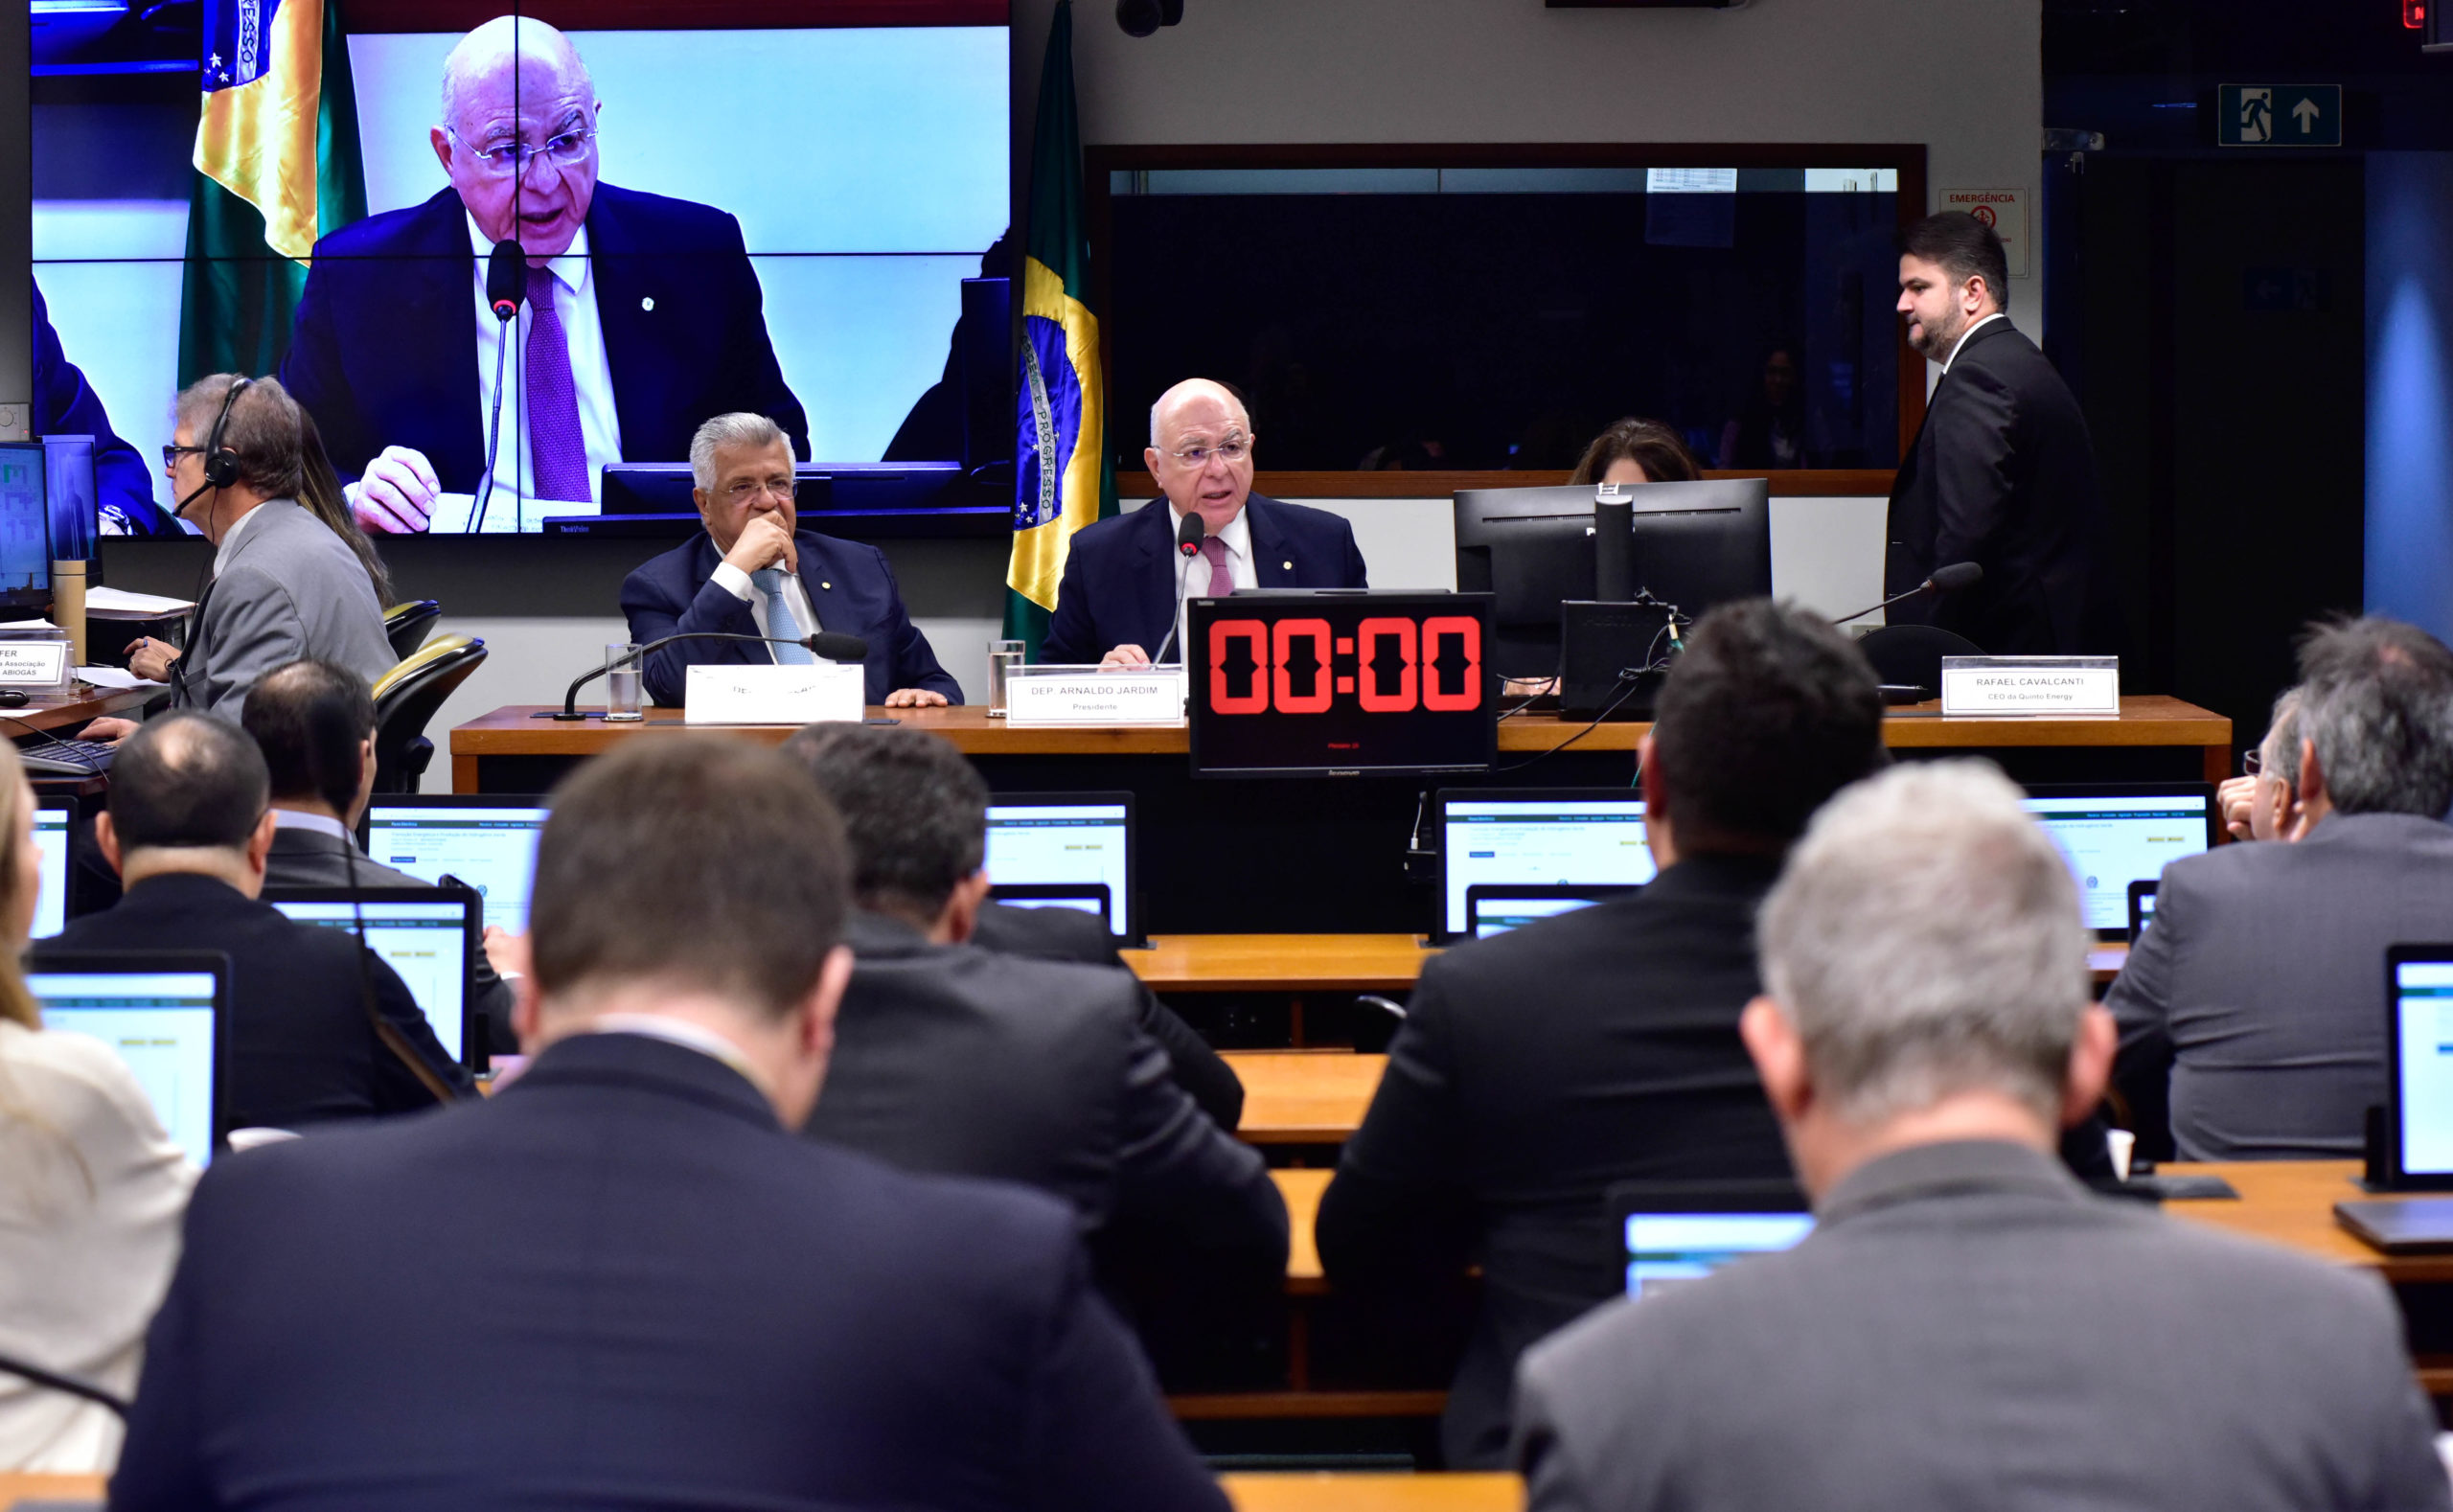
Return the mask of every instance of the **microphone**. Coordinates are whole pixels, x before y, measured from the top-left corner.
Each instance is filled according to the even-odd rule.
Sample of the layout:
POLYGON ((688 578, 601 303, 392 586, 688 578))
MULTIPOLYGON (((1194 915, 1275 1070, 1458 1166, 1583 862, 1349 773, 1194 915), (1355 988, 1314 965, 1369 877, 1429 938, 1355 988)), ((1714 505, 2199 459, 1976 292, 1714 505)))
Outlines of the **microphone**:
POLYGON ((1189 559, 1200 555, 1201 545, 1207 533, 1204 517, 1196 512, 1184 515, 1178 531, 1177 549, 1181 557, 1189 559))
POLYGON ((1868 607, 1830 622, 1836 627, 1915 598, 1959 591, 1976 584, 1983 576, 1982 567, 1973 561, 1961 561, 1940 567, 1915 587, 1868 607))
MULTIPOLYGON (((641 645, 630 660, 642 662, 647 653, 680 641, 708 640, 802 646, 815 655, 833 662, 865 661, 869 645, 863 637, 822 630, 801 638, 751 635, 733 632, 680 632, 641 645)), ((570 683, 562 709, 548 716, 558 722, 582 722, 587 717, 576 711, 576 695, 587 683, 614 669, 610 663, 586 672, 570 683)))
POLYGON ((1197 511, 1183 515, 1177 534, 1177 549, 1181 561, 1176 572, 1176 592, 1177 615, 1152 662, 1154 666, 1160 664, 1177 638, 1183 616, 1183 573, 1190 561, 1201 556, 1201 545, 1207 533, 1204 519, 1197 511))
POLYGON ((495 243, 487 262, 487 294, 490 308, 501 327, 485 465, 470 527, 470 535, 481 532, 492 490, 498 445, 505 358, 512 338, 509 328, 524 299, 528 269, 523 249, 516 240, 508 240, 495 243))

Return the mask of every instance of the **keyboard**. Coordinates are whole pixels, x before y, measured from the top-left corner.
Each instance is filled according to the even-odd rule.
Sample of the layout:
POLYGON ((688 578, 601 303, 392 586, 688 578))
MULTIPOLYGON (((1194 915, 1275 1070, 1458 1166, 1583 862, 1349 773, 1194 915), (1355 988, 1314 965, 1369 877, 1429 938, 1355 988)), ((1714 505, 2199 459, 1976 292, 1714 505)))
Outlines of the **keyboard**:
POLYGON ((51 740, 18 748, 20 759, 29 772, 38 776, 87 776, 108 771, 115 754, 115 745, 98 742, 51 740))

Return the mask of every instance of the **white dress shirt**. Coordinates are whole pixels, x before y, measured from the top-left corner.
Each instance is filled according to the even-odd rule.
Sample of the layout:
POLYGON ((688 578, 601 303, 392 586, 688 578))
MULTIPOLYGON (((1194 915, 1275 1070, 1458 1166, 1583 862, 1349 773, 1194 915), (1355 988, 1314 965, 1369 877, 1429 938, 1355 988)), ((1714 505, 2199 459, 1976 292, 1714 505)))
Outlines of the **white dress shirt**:
MULTIPOLYGON (((1204 538, 1216 538, 1225 549, 1228 570, 1235 590, 1251 589, 1259 587, 1251 550, 1248 508, 1240 510, 1224 527, 1204 538)), ((1183 602, 1194 596, 1206 596, 1210 593, 1211 567, 1205 554, 1185 558, 1180 550, 1171 551, 1177 581, 1178 616, 1175 645, 1168 653, 1168 660, 1181 661, 1185 622, 1183 602)), ((1170 502, 1167 506, 1171 526, 1170 540, 1177 540, 1185 515, 1170 502)))
MULTIPOLYGON (((178 1249, 180 1222, 196 1174, 163 1130, 146 1092, 119 1055, 98 1040, 66 1031, 35 1030, 0 1019, 0 1072, 14 1107, 0 1116, 0 1351, 126 1398, 134 1394, 148 1325, 166 1290, 178 1249)), ((116 1417, 100 1406, 0 1373, 0 1471, 106 1472, 117 1462, 123 1432, 116 1417)))
MULTIPOLYGON (((589 511, 600 503, 602 467, 623 459, 611 376, 594 290, 586 230, 583 223, 566 251, 530 273, 531 280, 550 275, 555 281, 554 306, 564 331, 572 372, 586 466, 589 511)), ((585 513, 578 509, 540 510, 535 497, 534 471, 526 414, 525 349, 534 315, 533 304, 524 301, 510 327, 515 341, 505 365, 501 434, 495 459, 494 489, 487 506, 487 532, 515 530, 550 513, 585 513)), ((497 347, 507 327, 495 318, 487 297, 487 263, 493 244, 469 217, 474 257, 473 296, 477 310, 478 417, 481 444, 492 419, 497 347)))
POLYGON ((1973 323, 1953 347, 1950 355, 1941 365, 1941 373, 1946 376, 1952 364, 1970 337, 1978 331, 1994 321, 2007 319, 2005 313, 1998 311, 1973 323))
MULTIPOLYGON (((775 634, 768 623, 768 610, 765 595, 757 591, 749 575, 728 561, 720 561, 710 580, 737 598, 748 603, 760 635, 775 634)), ((783 594, 793 614, 800 622, 800 631, 803 636, 815 634, 822 630, 799 575, 779 560, 773 566, 784 573, 783 594)), ((778 649, 769 644, 766 649, 771 654, 778 649)))
POLYGON ((355 846, 355 836, 343 822, 328 815, 311 813, 293 810, 276 808, 271 811, 275 817, 277 829, 298 829, 325 835, 355 846))

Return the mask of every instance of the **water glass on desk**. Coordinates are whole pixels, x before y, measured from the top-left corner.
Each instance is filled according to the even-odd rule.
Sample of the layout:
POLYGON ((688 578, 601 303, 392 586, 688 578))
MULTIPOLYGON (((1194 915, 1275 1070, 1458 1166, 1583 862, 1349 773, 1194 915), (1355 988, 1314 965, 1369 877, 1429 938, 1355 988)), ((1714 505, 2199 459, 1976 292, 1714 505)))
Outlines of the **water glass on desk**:
POLYGON ((992 717, 1003 717, 1007 712, 1007 682, 1009 675, 1023 664, 1027 644, 1020 640, 993 640, 988 643, 989 681, 988 714, 992 717))
POLYGON ((633 643, 608 643, 606 648, 608 672, 606 720, 609 722, 638 722, 643 720, 643 669, 639 659, 640 647, 633 643))

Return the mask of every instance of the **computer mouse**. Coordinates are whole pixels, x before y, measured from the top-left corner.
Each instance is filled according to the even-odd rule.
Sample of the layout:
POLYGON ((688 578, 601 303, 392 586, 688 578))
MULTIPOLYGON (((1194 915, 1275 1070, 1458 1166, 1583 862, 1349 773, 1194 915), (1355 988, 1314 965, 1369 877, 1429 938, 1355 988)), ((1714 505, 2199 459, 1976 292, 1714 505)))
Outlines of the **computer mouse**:
POLYGON ((10 689, 0 689, 0 707, 22 707, 29 703, 29 696, 21 690, 10 689))

